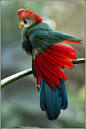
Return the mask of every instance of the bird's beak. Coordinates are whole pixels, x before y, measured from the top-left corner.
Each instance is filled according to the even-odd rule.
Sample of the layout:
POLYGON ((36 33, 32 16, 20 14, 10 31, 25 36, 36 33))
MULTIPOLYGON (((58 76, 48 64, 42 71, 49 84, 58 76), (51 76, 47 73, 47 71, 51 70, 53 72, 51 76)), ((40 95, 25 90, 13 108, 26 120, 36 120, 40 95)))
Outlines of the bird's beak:
POLYGON ((24 26, 19 23, 19 28, 23 27, 24 26))

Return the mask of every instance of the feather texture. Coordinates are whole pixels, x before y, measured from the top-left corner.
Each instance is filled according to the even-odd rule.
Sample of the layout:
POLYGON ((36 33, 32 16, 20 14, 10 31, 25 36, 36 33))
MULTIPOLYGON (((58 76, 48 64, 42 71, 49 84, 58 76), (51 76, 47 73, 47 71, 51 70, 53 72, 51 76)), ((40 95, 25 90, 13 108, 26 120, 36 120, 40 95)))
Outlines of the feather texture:
POLYGON ((53 91, 46 82, 42 79, 41 80, 41 85, 40 100, 40 106, 43 111, 46 111, 46 114, 49 120, 55 120, 59 115, 61 111, 61 109, 66 109, 68 105, 67 97, 64 81, 61 79, 60 79, 62 87, 60 89, 56 88, 56 91, 53 91))
POLYGON ((81 44, 81 40, 75 37, 56 31, 48 24, 44 22, 41 21, 43 21, 39 16, 32 12, 26 9, 22 9, 18 11, 19 19, 19 23, 23 24, 22 23, 22 20, 24 23, 24 20, 28 20, 28 23, 33 23, 29 25, 31 26, 24 27, 22 31, 22 35, 23 41, 22 45, 24 50, 29 54, 29 53, 33 55, 32 60, 33 58, 32 64, 32 68, 34 76, 37 77, 37 85, 41 85, 40 96, 40 105, 42 110, 45 111, 49 120, 55 120, 59 115, 61 111, 61 109, 66 109, 68 105, 67 96, 64 81, 65 80, 67 79, 66 75, 63 70, 63 68, 73 68, 72 60, 76 60, 76 56, 77 52, 75 49, 68 45, 64 44, 65 43, 74 43, 81 44))
POLYGON ((41 17, 40 17, 36 14, 27 9, 19 9, 18 12, 19 17, 19 21, 21 21, 25 19, 29 19, 29 20, 34 18, 35 20, 36 18, 36 23, 38 23, 42 21, 43 21, 41 17))
POLYGON ((71 40, 63 40, 62 43, 76 43, 81 44, 81 41, 77 41, 71 40))
POLYGON ((67 77, 66 76, 63 70, 61 69, 62 67, 73 68, 73 64, 72 64, 71 60, 76 60, 75 54, 77 54, 77 51, 73 48, 67 45, 60 43, 50 46, 47 50, 46 48, 45 51, 37 55, 34 62, 33 63, 34 68, 36 73, 37 73, 37 81, 38 79, 37 83, 38 81, 38 85, 40 81, 39 76, 44 79, 53 90, 57 89, 56 88, 56 87, 60 88, 61 86, 61 82, 59 78, 63 78, 61 79, 66 80, 67 77))

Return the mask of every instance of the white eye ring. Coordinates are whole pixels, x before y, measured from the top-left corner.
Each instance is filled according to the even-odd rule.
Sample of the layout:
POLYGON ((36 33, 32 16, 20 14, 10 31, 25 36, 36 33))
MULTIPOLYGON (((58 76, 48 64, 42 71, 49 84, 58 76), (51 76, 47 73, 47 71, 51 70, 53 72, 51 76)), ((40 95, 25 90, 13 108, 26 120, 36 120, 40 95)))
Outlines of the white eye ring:
POLYGON ((30 19, 25 19, 21 21, 21 25, 25 26, 23 27, 28 27, 36 23, 36 20, 34 19, 28 20, 30 19))
POLYGON ((32 25, 32 20, 28 20, 24 19, 23 21, 24 27, 27 27, 32 25))

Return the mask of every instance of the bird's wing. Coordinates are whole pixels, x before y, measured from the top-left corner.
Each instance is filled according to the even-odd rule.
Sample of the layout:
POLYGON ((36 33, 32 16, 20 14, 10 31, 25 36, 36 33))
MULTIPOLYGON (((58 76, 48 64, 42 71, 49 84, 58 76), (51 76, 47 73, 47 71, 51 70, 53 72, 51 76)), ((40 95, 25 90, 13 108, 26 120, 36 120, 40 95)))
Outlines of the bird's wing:
POLYGON ((35 43, 41 45, 39 44, 43 45, 41 44, 45 45, 43 44, 48 45, 49 45, 49 46, 56 43, 62 43, 60 42, 67 43, 77 43, 81 44, 81 40, 75 37, 68 35, 67 34, 56 31, 48 24, 44 22, 42 22, 40 23, 35 25, 28 30, 28 34, 31 36, 29 36, 31 43, 35 43))
POLYGON ((60 43, 56 43, 58 44, 53 45, 46 49, 45 50, 45 51, 38 53, 38 56, 37 54, 33 62, 33 66, 37 75, 37 79, 39 80, 38 83, 39 86, 40 80, 41 78, 45 80, 52 89, 55 89, 57 85, 58 89, 59 88, 61 87, 61 83, 59 78, 63 78, 61 79, 66 80, 66 76, 62 68, 62 67, 73 68, 73 65, 71 61, 74 60, 76 60, 75 54, 77 54, 77 51, 73 48, 67 45, 60 43))

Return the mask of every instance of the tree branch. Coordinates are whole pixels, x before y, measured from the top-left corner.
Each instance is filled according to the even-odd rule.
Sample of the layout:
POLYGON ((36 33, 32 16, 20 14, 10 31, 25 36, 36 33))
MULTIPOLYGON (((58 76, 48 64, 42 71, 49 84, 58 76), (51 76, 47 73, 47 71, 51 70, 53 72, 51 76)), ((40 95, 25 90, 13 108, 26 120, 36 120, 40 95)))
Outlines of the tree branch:
POLYGON ((19 79, 28 75, 32 74, 32 68, 25 70, 12 75, 1 80, 1 88, 2 88, 7 85, 19 79))
MULTIPOLYGON (((28 75, 32 74, 32 68, 25 70, 12 75, 1 80, 1 88, 2 88, 11 83, 19 79, 28 75)), ((78 59, 76 61, 72 61, 73 64, 76 64, 85 63, 85 58, 82 58, 78 59)))
POLYGON ((80 58, 75 61, 72 61, 73 64, 76 64, 85 63, 85 58, 80 58))

